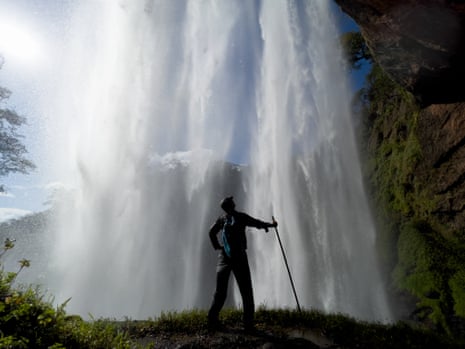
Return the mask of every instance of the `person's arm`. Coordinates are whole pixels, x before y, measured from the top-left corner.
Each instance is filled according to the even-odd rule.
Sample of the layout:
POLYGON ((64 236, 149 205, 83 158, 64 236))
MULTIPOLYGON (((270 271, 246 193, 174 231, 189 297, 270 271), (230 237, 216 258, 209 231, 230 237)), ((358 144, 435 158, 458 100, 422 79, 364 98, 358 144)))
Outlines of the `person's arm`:
POLYGON ((219 250, 223 247, 219 244, 217 236, 218 233, 221 229, 221 221, 219 218, 212 226, 209 231, 209 235, 212 245, 215 250, 219 250))
POLYGON ((258 229, 265 229, 266 232, 268 232, 268 228, 275 227, 277 227, 277 223, 278 222, 274 221, 271 223, 265 222, 252 217, 246 214, 244 214, 245 222, 246 220, 246 225, 249 226, 254 227, 258 229))

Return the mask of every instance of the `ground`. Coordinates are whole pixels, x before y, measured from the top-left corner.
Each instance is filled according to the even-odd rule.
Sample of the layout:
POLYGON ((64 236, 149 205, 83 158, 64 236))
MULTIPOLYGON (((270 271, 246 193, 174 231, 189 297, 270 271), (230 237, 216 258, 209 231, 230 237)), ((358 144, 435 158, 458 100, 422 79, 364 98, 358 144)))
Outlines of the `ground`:
POLYGON ((193 348, 261 348, 271 349, 280 348, 284 349, 291 348, 339 348, 335 345, 319 330, 305 329, 287 329, 259 328, 253 333, 245 333, 241 328, 229 327, 218 331, 213 332, 207 331, 200 331, 194 334, 190 333, 171 333, 167 332, 159 333, 147 333, 136 340, 137 343, 149 348, 164 348, 168 349, 193 348))

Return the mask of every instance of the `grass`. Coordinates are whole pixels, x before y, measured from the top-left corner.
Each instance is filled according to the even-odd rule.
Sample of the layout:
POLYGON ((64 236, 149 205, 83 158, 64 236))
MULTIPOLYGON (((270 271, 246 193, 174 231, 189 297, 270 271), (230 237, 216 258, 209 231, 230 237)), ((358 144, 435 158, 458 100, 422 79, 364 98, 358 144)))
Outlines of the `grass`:
MULTIPOLYGON (((207 313, 203 310, 194 310, 177 313, 173 312, 163 313, 155 319, 140 321, 125 320, 119 321, 104 319, 85 321, 78 316, 68 315, 65 310, 66 302, 58 307, 37 288, 15 286, 15 279, 22 269, 29 266, 28 260, 21 260, 19 270, 15 272, 5 272, 0 262, 0 348, 102 349, 113 348, 121 349, 154 348, 161 347, 232 348, 242 347, 247 348, 262 347, 268 343, 277 348, 308 347, 319 348, 306 338, 297 341, 295 333, 312 334, 313 338, 322 339, 338 348, 465 348, 465 335, 458 339, 446 334, 440 334, 422 327, 404 323, 386 324, 365 322, 340 314, 327 314, 314 310, 299 311, 287 309, 268 309, 261 307, 256 312, 256 326, 265 336, 247 336, 241 331, 242 311, 231 309, 226 309, 220 313, 220 319, 229 331, 225 333, 209 333, 207 326, 207 313)), ((14 246, 13 242, 7 239, 0 253, 0 257, 14 246)), ((459 291, 463 282, 463 274, 457 274, 453 285, 459 291)))
MULTIPOLYGON (((372 323, 358 320, 342 314, 327 314, 314 310, 305 310, 301 312, 294 310, 285 309, 273 310, 261 308, 256 311, 256 328, 269 334, 278 341, 290 336, 293 330, 310 330, 323 336, 334 343, 335 347, 354 348, 378 348, 382 349, 407 348, 465 348, 465 338, 460 339, 437 333, 432 330, 401 322, 390 324, 372 323)), ((142 321, 133 321, 129 320, 119 323, 123 332, 133 339, 146 337, 157 338, 170 338, 173 342, 180 336, 188 335, 193 338, 200 335, 208 336, 206 318, 206 312, 201 310, 193 310, 177 313, 162 313, 159 318, 142 321)), ((242 312, 234 309, 225 309, 221 314, 221 320, 226 327, 234 329, 240 328, 242 312)))

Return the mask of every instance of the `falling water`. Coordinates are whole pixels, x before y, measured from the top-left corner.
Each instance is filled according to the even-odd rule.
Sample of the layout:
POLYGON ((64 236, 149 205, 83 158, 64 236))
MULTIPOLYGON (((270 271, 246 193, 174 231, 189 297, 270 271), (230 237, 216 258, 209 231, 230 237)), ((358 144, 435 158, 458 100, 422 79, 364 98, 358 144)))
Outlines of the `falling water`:
MULTIPOLYGON (((270 220, 272 214, 276 215, 302 306, 333 312, 345 312, 361 318, 384 320, 390 317, 374 252, 375 232, 364 194, 349 110, 349 99, 329 1, 155 1, 146 0, 88 1, 75 5, 67 33, 69 38, 53 98, 46 101, 46 111, 54 116, 51 128, 56 135, 52 164, 69 189, 57 205, 55 246, 52 257, 50 287, 60 300, 72 297, 67 309, 84 315, 144 318, 165 311, 208 307, 214 290, 215 256, 207 235, 210 224, 220 215, 219 200, 226 195, 235 195, 238 207, 261 219, 270 220), (248 163, 243 166, 234 166, 229 163, 248 163)), ((273 307, 294 307, 294 301, 280 251, 274 235, 251 229, 249 251, 257 304, 273 307)), ((236 291, 234 303, 241 304, 236 291)))
MULTIPOLYGON (((303 304, 334 312, 348 313, 361 318, 386 320, 390 316, 377 266, 375 251, 375 230, 365 196, 350 112, 350 97, 344 76, 344 65, 337 42, 338 33, 332 21, 328 1, 301 2, 297 1, 262 8, 260 20, 264 46, 257 103, 258 133, 252 162, 254 169, 251 185, 253 192, 251 210, 266 215, 272 212, 278 216, 285 245, 289 250, 291 269, 295 274, 297 292, 303 304)), ((290 295, 290 286, 283 281, 285 272, 276 240, 260 238, 256 243, 260 252, 254 262, 260 270, 256 277, 257 293, 264 296, 267 304, 293 306, 295 302, 290 295), (271 294, 267 290, 270 286, 275 291, 271 294)))

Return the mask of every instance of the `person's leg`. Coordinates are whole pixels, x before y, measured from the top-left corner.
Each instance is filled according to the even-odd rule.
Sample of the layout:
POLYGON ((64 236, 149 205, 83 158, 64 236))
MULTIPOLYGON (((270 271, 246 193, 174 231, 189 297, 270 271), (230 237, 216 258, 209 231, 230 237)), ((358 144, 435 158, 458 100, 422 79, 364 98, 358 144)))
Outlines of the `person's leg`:
POLYGON ((216 289, 214 294, 212 303, 210 309, 208 313, 208 322, 209 326, 214 327, 218 326, 219 318, 219 313, 225 302, 227 294, 228 283, 231 271, 231 267, 229 263, 228 257, 224 256, 224 252, 220 252, 218 259, 218 262, 216 270, 216 289))
POLYGON ((250 270, 249 266, 246 252, 245 251, 233 262, 233 272, 237 282, 242 297, 243 305, 243 318, 244 326, 246 330, 253 329, 254 323, 254 301, 252 285, 250 270))

